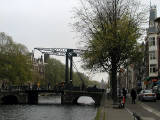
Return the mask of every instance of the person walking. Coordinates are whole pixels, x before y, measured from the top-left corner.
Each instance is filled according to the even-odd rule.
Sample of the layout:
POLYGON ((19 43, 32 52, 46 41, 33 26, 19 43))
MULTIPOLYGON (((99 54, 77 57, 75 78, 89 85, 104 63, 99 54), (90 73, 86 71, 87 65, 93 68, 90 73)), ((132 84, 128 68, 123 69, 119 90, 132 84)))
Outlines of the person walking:
POLYGON ((125 88, 122 89, 122 95, 124 95, 120 97, 122 97, 122 107, 124 108, 125 107, 126 97, 127 92, 125 88))
POLYGON ((136 89, 132 89, 131 91, 132 103, 133 104, 135 104, 135 99, 136 101, 137 94, 135 90, 136 89))

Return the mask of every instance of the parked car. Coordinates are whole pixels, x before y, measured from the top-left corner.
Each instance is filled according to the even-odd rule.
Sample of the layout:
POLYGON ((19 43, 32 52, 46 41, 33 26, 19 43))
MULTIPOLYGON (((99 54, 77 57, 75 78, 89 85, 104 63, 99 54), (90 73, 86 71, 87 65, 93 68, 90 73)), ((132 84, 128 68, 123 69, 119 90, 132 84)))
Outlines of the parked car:
POLYGON ((141 90, 141 91, 138 95, 138 99, 142 101, 146 100, 150 101, 148 100, 156 102, 156 93, 152 92, 152 90, 141 90))
POLYGON ((160 99, 160 86, 154 86, 153 88, 153 92, 157 94, 156 95, 157 99, 160 99))

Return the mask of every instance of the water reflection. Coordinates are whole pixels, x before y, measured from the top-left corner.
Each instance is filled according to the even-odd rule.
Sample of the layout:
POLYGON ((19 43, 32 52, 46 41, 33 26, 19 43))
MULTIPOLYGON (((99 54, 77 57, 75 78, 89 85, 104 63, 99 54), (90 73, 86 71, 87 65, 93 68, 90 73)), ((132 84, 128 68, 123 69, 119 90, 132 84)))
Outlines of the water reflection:
POLYGON ((82 96, 78 99, 78 103, 88 105, 94 105, 95 103, 95 101, 90 97, 82 96))
POLYGON ((82 97, 77 101, 84 104, 89 103, 90 106, 74 105, 61 105, 60 102, 60 97, 58 96, 54 97, 48 96, 44 96, 46 97, 39 97, 39 105, 0 105, 0 120, 93 120, 96 114, 96 108, 94 105, 90 105, 94 103, 93 102, 92 99, 86 97, 82 97))

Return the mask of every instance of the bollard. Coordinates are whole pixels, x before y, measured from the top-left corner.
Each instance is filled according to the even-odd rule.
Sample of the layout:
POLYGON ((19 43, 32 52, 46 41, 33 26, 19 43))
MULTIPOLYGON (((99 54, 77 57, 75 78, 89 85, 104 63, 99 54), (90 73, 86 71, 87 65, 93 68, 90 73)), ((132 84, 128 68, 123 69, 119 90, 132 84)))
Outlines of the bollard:
POLYGON ((134 119, 135 120, 142 120, 139 115, 138 116, 135 112, 133 113, 134 119))

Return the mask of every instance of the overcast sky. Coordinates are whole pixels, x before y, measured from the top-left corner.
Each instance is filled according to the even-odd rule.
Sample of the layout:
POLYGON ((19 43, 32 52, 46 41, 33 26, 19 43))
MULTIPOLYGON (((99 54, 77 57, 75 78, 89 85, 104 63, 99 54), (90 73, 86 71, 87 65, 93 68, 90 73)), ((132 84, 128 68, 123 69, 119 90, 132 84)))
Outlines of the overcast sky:
MULTIPOLYGON (((78 5, 79 1, 77 0, 0 0, 0 32, 4 32, 11 36, 15 42, 24 44, 30 51, 34 49, 36 47, 42 47, 47 48, 45 47, 58 48, 77 48, 79 39, 73 31, 71 25, 70 27, 69 23, 72 23, 73 11, 72 13, 73 7, 79 6, 78 5)), ((106 80, 108 76, 100 75, 95 75, 99 77, 95 77, 93 78, 100 81, 102 78, 106 80)), ((160 5, 160 0, 152 0, 152 6, 153 4, 157 5, 160 5)), ((150 0, 140 0, 144 3, 149 6, 150 2, 150 0)), ((160 13, 160 6, 157 6, 158 13, 158 17, 160 13)), ((63 59, 62 62, 64 62, 63 59)))

